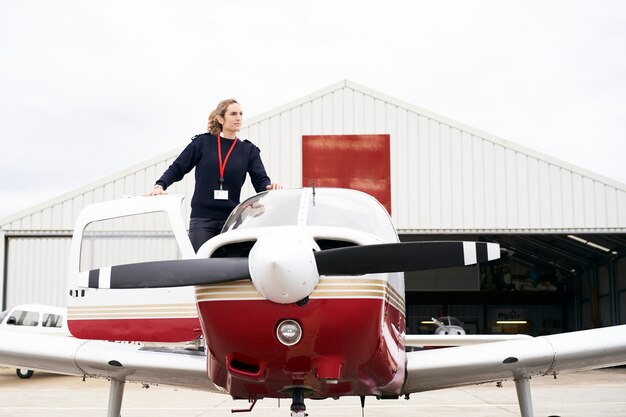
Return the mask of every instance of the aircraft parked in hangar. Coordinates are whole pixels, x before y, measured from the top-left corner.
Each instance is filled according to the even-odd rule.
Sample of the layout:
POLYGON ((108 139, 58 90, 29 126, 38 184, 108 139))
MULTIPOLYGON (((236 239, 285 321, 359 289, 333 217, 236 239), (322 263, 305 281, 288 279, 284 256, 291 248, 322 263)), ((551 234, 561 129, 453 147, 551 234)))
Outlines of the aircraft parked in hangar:
POLYGON ((263 192, 239 204, 226 222, 223 233, 208 241, 194 254, 181 217, 181 196, 137 197, 87 206, 77 220, 70 256, 69 277, 68 325, 73 337, 54 338, 39 334, 0 332, 0 363, 23 368, 111 379, 108 417, 119 417, 125 381, 173 385, 222 393, 254 403, 261 398, 291 398, 291 416, 305 416, 305 399, 357 397, 397 398, 419 392, 482 383, 514 379, 522 417, 533 416, 529 378, 626 363, 626 325, 532 338, 471 335, 406 335, 404 271, 467 265, 498 258, 499 245, 481 242, 420 242, 400 243, 387 211, 372 197, 354 190, 306 188, 263 192), (157 213, 165 216, 174 235, 174 255, 162 253, 152 242, 164 238, 160 219, 142 224, 155 233, 143 235, 127 217, 157 213), (147 258, 139 262, 110 258, 111 253, 131 254, 137 251, 124 249, 128 239, 137 238, 147 258), (195 350, 181 349, 179 344, 203 338, 205 346, 195 350), (406 352, 406 346, 455 345, 454 347, 406 352), (142 342, 171 344, 156 347, 142 342))

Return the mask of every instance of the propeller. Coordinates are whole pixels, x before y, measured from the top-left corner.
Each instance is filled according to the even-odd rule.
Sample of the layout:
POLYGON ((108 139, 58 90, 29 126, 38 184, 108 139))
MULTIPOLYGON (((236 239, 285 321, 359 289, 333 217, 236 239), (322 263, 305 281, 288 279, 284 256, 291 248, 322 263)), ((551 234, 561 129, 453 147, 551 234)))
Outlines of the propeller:
POLYGON ((411 242, 358 246, 339 248, 316 252, 315 257, 319 273, 323 275, 357 275, 371 273, 382 273, 414 271, 469 265, 499 258, 499 245, 494 243, 476 242, 463 242, 438 241, 434 242, 411 242))
POLYGON ((87 280, 87 285, 82 285, 89 288, 111 288, 118 289, 176 287, 220 283, 246 279, 250 279, 247 258, 209 258, 207 259, 192 259, 144 262, 120 265, 91 270, 83 274, 83 283, 87 280))
POLYGON ((331 249, 321 251, 314 240, 309 236, 299 233, 279 233, 260 237, 250 251, 249 257, 194 259, 147 262, 121 265, 92 270, 81 274, 81 286, 92 288, 115 288, 119 289, 176 287, 213 284, 250 279, 257 290, 267 299, 284 304, 299 301, 311 293, 319 281, 320 275, 355 275, 424 270, 468 265, 499 258, 499 245, 494 243, 437 241, 433 242, 410 242, 356 246, 331 249))

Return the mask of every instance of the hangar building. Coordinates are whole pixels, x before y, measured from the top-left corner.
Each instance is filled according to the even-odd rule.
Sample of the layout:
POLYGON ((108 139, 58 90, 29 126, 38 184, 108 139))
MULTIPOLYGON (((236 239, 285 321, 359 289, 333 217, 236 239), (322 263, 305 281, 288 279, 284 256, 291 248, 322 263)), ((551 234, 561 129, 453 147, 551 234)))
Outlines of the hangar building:
MULTIPOLYGON (((485 266, 407 274, 407 320, 410 333, 433 331, 429 318, 451 315, 463 321, 468 332, 520 332, 541 334, 626 323, 626 185, 510 142, 345 80, 246 121, 240 135, 259 146, 270 177, 288 187, 308 186, 312 179, 319 185, 338 185, 360 189, 374 194, 389 211, 403 241, 467 239, 499 242, 504 252, 501 261, 485 266)), ((84 205, 144 193, 181 151, 182 147, 0 220, 0 297, 3 309, 19 303, 34 302, 65 306, 67 261, 73 225, 84 205)), ((186 194, 189 200, 193 190, 193 174, 169 189, 170 194, 186 194)), ((241 197, 253 194, 248 182, 241 197)))

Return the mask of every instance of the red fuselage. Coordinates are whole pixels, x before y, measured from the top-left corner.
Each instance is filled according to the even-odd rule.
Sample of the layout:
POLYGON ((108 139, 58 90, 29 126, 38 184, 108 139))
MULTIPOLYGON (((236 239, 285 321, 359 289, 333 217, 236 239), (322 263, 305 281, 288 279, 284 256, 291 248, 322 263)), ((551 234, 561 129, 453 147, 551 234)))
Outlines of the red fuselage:
POLYGON ((405 314, 381 298, 313 298, 302 306, 291 304, 283 305, 264 300, 215 300, 198 302, 201 323, 206 342, 209 377, 215 384, 224 388, 235 398, 289 397, 291 387, 303 387, 310 398, 322 398, 349 395, 396 395, 400 392, 404 377, 405 358, 403 340, 405 325, 405 314), (296 320, 302 326, 302 338, 295 346, 284 346, 276 337, 276 326, 284 319, 296 320))

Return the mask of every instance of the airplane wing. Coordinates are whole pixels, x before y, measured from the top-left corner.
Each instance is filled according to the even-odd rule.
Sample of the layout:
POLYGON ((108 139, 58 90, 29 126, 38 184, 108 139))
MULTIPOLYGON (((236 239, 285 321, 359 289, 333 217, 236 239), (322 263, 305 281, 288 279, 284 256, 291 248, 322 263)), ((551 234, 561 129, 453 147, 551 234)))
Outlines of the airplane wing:
POLYGON ((407 375, 403 389, 404 394, 482 383, 525 378, 626 364, 626 325, 617 326, 539 337, 455 347, 407 352, 407 375))
POLYGON ((83 340, 68 336, 20 332, 9 330, 0 330, 0 364, 19 368, 44 371, 62 374, 116 379, 122 381, 163 384, 215 392, 223 392, 214 385, 207 376, 205 352, 170 348, 152 348, 135 344, 88 340, 83 340))
POLYGON ((405 340, 405 346, 418 347, 445 347, 458 346, 497 342, 511 340, 519 340, 532 338, 531 336, 520 334, 504 334, 482 335, 448 335, 426 334, 420 334, 418 335, 406 335, 405 340))

